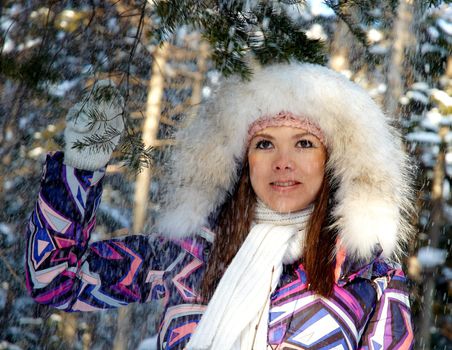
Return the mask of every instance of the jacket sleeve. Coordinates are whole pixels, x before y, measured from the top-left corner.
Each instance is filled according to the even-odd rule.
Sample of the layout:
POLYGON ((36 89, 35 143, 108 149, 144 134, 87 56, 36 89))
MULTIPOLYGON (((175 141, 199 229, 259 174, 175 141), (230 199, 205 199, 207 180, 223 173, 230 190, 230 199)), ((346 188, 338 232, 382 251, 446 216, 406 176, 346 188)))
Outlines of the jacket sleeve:
POLYGON ((58 152, 52 155, 48 154, 41 181, 41 186, 37 201, 28 223, 27 234, 26 266, 25 268, 27 289, 35 301, 69 311, 88 311, 118 307, 134 302, 146 302, 157 299, 168 300, 168 291, 163 280, 164 269, 167 264, 161 256, 168 242, 158 239, 150 240, 149 236, 134 235, 121 238, 89 243, 91 233, 95 225, 95 214, 101 199, 104 170, 94 171, 80 170, 63 164, 63 154, 58 152))
POLYGON ((387 276, 376 278, 373 282, 377 292, 377 303, 374 311, 363 332, 359 349, 363 350, 378 349, 412 349, 414 345, 414 338, 409 297, 409 293, 406 278, 400 268, 391 271, 391 276, 387 276))

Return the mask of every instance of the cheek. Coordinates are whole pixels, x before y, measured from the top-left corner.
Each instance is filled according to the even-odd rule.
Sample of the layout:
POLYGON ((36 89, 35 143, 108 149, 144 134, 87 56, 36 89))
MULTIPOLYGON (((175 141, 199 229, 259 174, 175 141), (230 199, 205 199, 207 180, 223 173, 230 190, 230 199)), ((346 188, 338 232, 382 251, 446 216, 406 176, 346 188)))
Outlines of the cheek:
POLYGON ((317 194, 316 192, 317 195, 319 190, 320 189, 323 182, 325 170, 325 167, 323 163, 319 163, 321 164, 317 164, 312 170, 313 171, 311 174, 314 181, 313 186, 316 190, 317 194))
POLYGON ((248 158, 249 164, 249 172, 251 184, 253 187, 253 189, 258 179, 260 171, 259 168, 258 164, 259 164, 256 159, 256 158, 251 156, 251 157, 248 158))
POLYGON ((250 155, 248 156, 249 168, 249 173, 250 177, 251 185, 256 193, 259 192, 259 189, 265 181, 266 173, 266 167, 263 161, 257 156, 250 155))
POLYGON ((321 179, 323 179, 324 172, 325 168, 323 164, 321 164, 314 166, 312 169, 312 174, 321 179))
POLYGON ((325 157, 322 156, 324 155, 314 155, 312 156, 302 160, 302 168, 306 175, 315 177, 315 178, 319 176, 322 180, 324 174, 325 168, 325 157))

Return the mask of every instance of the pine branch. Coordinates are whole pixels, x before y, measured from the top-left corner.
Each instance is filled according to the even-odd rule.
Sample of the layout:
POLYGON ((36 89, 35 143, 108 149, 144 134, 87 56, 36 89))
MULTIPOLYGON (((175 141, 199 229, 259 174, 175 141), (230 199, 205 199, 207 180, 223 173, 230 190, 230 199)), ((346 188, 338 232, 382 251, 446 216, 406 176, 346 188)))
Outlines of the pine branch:
POLYGON ((213 14, 206 16, 204 26, 205 31, 203 34, 204 38, 208 41, 213 49, 212 58, 217 68, 226 76, 236 73, 240 74, 243 78, 249 78, 251 74, 251 70, 248 66, 245 58, 248 51, 249 53, 249 46, 247 42, 249 35, 250 18, 242 13, 226 10, 221 17, 213 14))
POLYGON ((321 63, 325 63, 325 56, 323 52, 323 45, 317 40, 312 40, 307 37, 301 27, 294 23, 284 11, 284 5, 305 4, 302 0, 290 0, 250 2, 243 0, 230 1, 217 3, 213 1, 155 0, 155 10, 159 20, 158 24, 154 29, 154 34, 157 40, 161 42, 167 38, 180 26, 189 25, 199 29, 212 48, 212 58, 217 68, 225 76, 238 73, 244 78, 249 78, 251 71, 248 63, 250 56, 262 64, 293 60, 321 63))
MULTIPOLYGON (((239 73, 244 79, 251 76, 250 57, 264 65, 276 62, 286 62, 293 59, 306 62, 325 63, 325 57, 322 42, 308 38, 302 28, 291 20, 284 10, 285 6, 305 3, 301 0, 282 0, 249 2, 244 0, 229 1, 197 0, 190 1, 182 0, 154 0, 155 5, 152 9, 154 15, 158 17, 154 22, 155 27, 153 31, 154 38, 161 42, 171 36, 181 25, 188 25, 201 30, 205 39, 210 43, 213 50, 212 59, 219 70, 225 75, 239 73)), ((138 136, 127 131, 127 136, 123 139, 122 148, 124 161, 135 169, 152 164, 153 148, 145 148, 138 136)), ((112 139, 118 135, 112 130, 107 128, 105 134, 87 137, 75 144, 77 148, 90 147, 93 152, 97 150, 110 151, 112 147, 112 139)), ((144 2, 140 7, 140 18, 128 62, 132 62, 142 34, 146 6, 144 2)), ((104 126, 108 116, 95 108, 87 109, 90 129, 104 126)), ((116 101, 113 91, 100 88, 91 90, 89 97, 98 103, 116 101)), ((127 84, 125 100, 128 99, 130 68, 129 64, 126 75, 127 84)))
POLYGON ((121 159, 124 163, 124 165, 138 173, 145 167, 151 167, 154 163, 154 159, 156 155, 156 151, 154 147, 146 147, 143 142, 140 136, 135 134, 128 129, 124 141, 121 145, 121 150, 122 157, 121 159))
POLYGON ((114 87, 110 85, 102 86, 95 86, 89 90, 87 88, 83 90, 83 97, 82 105, 73 118, 77 119, 82 112, 88 116, 89 122, 88 121, 89 130, 93 129, 97 122, 107 122, 119 117, 122 117, 124 112, 122 102, 121 104, 122 97, 119 91, 114 87), (106 105, 110 104, 114 108, 122 110, 118 115, 111 116, 107 116, 103 108, 101 109, 98 107, 102 104, 106 105))
POLYGON ((115 143, 113 141, 114 138, 121 135, 118 130, 112 127, 106 122, 100 123, 105 125, 98 125, 99 130, 101 127, 104 129, 102 134, 94 134, 89 136, 85 136, 82 140, 78 140, 73 144, 73 148, 79 150, 83 149, 88 148, 89 152, 94 153, 101 151, 101 152, 108 153, 113 151, 115 147, 115 143))
POLYGON ((51 82, 57 81, 61 78, 61 74, 56 70, 50 68, 50 55, 48 51, 44 53, 36 53, 26 60, 18 62, 17 57, 10 55, 0 55, 0 74, 9 79, 24 83, 27 87, 37 89, 40 83, 44 81, 51 82))
POLYGON ((134 41, 132 47, 130 51, 126 74, 126 90, 125 101, 127 104, 128 98, 129 100, 130 83, 130 79, 131 67, 136 51, 138 44, 140 41, 144 25, 144 20, 146 12, 147 1, 143 1, 143 4, 140 9, 140 16, 137 29, 134 37, 134 41))
POLYGON ((444 4, 448 4, 452 3, 452 0, 424 0, 427 5, 431 7, 435 7, 439 6, 444 3, 444 4))
POLYGON ((326 57, 323 45, 319 40, 308 39, 304 31, 300 27, 295 32, 296 27, 292 25, 288 16, 284 13, 277 12, 273 9, 268 7, 260 7, 258 14, 258 27, 260 31, 257 36, 250 35, 250 45, 257 59, 264 65, 274 62, 286 62, 293 58, 312 63, 326 63, 326 57), (258 37, 262 33, 262 40, 258 37))
POLYGON ((115 87, 110 85, 104 86, 94 86, 94 89, 91 90, 91 95, 87 98, 91 98, 97 103, 113 104, 114 107, 121 109, 123 105, 119 102, 123 99, 120 93, 115 87))
POLYGON ((341 0, 337 1, 333 0, 324 0, 325 4, 331 8, 335 12, 336 16, 342 20, 346 24, 350 31, 357 39, 361 43, 365 49, 367 54, 369 54, 369 46, 366 34, 353 19, 350 13, 351 8, 359 3, 359 5, 362 9, 365 5, 367 8, 369 4, 366 0, 362 1, 357 1, 341 0))

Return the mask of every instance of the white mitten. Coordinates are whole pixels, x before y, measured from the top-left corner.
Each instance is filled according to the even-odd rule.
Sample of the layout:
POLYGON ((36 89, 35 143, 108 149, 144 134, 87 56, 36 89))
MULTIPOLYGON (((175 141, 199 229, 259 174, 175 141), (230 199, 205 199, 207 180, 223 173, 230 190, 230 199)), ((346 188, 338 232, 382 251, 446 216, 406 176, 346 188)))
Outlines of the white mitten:
POLYGON ((64 132, 65 144, 65 148, 64 163, 75 168, 94 171, 103 167, 107 164, 114 149, 117 145, 124 129, 124 124, 122 115, 124 107, 124 100, 112 82, 104 80, 96 83, 93 89, 82 98, 82 101, 74 105, 68 112, 66 119, 66 128, 64 132), (74 148, 76 141, 84 142, 89 139, 99 140, 98 148, 89 146, 81 149, 74 148))

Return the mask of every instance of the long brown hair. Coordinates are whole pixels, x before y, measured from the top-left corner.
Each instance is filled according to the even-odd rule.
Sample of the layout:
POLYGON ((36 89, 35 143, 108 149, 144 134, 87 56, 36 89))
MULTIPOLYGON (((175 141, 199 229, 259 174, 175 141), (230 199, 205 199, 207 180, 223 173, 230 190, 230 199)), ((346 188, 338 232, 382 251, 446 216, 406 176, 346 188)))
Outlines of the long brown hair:
POLYGON ((246 161, 241 171, 241 175, 235 190, 222 207, 217 222, 216 235, 213 247, 204 276, 201 286, 201 295, 208 300, 211 298, 221 277, 246 238, 252 223, 256 201, 256 196, 250 182, 248 161, 246 161))
POLYGON ((335 281, 335 272, 336 258, 334 253, 336 252, 337 231, 333 226, 333 218, 331 214, 333 212, 335 187, 333 185, 330 177, 326 171, 325 173, 321 188, 308 224, 305 240, 305 246, 302 259, 304 267, 308 276, 309 288, 321 295, 327 297, 332 294, 335 281))
MULTIPOLYGON (((211 298, 223 274, 245 240, 250 229, 253 218, 256 201, 256 196, 250 182, 248 162, 245 162, 241 175, 235 190, 226 201, 219 213, 216 230, 216 236, 205 274, 201 286, 201 296, 207 300, 211 298)), ((334 256, 337 233, 331 229, 331 218, 328 214, 332 212, 332 200, 329 177, 326 173, 310 219, 308 223, 303 260, 304 266, 307 272, 310 289, 326 297, 331 295, 334 285, 335 256, 334 256)))

